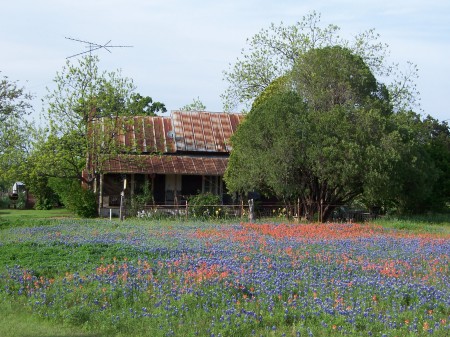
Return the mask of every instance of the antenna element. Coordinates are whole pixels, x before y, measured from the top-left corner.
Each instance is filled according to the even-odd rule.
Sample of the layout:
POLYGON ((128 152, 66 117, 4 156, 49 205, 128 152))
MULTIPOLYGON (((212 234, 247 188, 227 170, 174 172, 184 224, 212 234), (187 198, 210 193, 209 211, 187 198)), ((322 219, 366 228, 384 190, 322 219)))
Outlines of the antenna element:
POLYGON ((111 41, 112 40, 110 40, 104 44, 99 44, 91 42, 81 40, 69 37, 65 37, 65 39, 82 43, 86 44, 86 46, 89 50, 72 55, 66 58, 67 59, 81 55, 87 53, 91 54, 94 51, 102 48, 106 50, 110 53, 112 52, 108 49, 111 48, 129 48, 134 46, 122 45, 110 45, 111 41))

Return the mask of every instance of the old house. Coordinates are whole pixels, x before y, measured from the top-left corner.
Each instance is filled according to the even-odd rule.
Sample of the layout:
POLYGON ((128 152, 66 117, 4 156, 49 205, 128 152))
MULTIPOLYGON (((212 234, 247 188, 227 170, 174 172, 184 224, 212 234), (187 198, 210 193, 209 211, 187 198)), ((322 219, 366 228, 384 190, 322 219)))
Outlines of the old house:
MULTIPOLYGON (((208 192, 221 196, 223 201, 226 197, 226 190, 222 179, 227 165, 231 148, 229 140, 243 118, 243 114, 182 111, 173 111, 169 117, 158 116, 154 117, 146 116, 122 117, 115 122, 121 125, 121 131, 114 135, 115 141, 123 148, 130 149, 103 158, 95 186, 98 190, 99 196, 99 210, 101 215, 109 214, 110 210, 116 215, 119 211, 121 193, 128 198, 141 193, 145 190, 150 191, 151 197, 149 201, 152 205, 183 205, 189 196, 208 192)), ((87 166, 95 165, 92 159, 87 166)))

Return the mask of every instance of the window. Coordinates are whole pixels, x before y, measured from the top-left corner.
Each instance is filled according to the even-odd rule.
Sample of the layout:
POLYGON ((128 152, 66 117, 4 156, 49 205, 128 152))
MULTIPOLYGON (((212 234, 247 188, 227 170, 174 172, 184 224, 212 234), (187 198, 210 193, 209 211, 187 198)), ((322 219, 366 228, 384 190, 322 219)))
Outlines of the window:
POLYGON ((203 181, 202 192, 205 193, 209 193, 207 192, 217 195, 221 195, 222 193, 222 177, 218 176, 203 176, 203 181))

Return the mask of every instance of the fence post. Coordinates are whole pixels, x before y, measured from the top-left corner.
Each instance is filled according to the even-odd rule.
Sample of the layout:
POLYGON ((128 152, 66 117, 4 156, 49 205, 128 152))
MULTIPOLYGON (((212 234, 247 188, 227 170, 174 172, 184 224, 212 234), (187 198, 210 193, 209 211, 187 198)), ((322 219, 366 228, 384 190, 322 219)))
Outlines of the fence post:
POLYGON ((188 220, 188 200, 186 200, 186 211, 185 209, 186 216, 186 220, 188 220))
POLYGON ((122 191, 120 197, 120 210, 119 215, 120 221, 122 221, 124 220, 124 216, 125 198, 125 191, 122 191))
POLYGON ((249 205, 249 222, 252 223, 253 223, 254 219, 254 201, 255 200, 251 199, 248 201, 249 205))

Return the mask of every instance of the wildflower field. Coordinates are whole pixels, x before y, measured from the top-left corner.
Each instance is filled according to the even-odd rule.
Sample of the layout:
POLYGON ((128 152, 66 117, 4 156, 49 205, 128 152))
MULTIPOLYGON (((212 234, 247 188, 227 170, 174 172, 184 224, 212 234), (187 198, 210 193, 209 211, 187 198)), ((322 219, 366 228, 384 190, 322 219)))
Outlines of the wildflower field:
POLYGON ((81 331, 94 333, 98 336, 426 336, 450 336, 450 236, 446 234, 419 234, 390 230, 374 225, 348 224, 193 224, 146 224, 141 222, 121 224, 105 221, 63 220, 50 226, 6 228, 0 231, 0 302, 13 302, 43 319, 78 327, 81 331))

